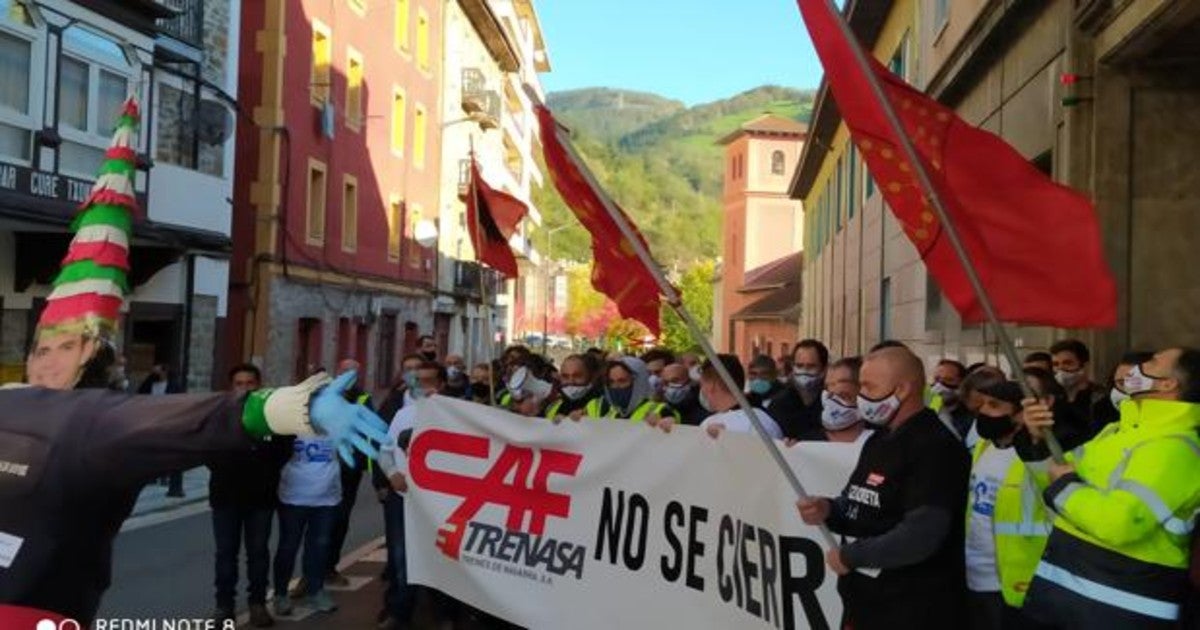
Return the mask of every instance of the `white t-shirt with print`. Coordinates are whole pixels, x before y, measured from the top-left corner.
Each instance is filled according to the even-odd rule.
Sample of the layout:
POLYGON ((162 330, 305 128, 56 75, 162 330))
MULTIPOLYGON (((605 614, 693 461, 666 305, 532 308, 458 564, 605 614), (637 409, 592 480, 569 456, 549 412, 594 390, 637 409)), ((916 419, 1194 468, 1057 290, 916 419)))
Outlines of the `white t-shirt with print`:
POLYGON ((1001 449, 990 444, 976 462, 971 471, 968 501, 968 521, 965 548, 968 588, 975 592, 999 592, 1001 588, 996 561, 995 539, 993 533, 994 510, 998 491, 1008 470, 1017 456, 1014 448, 1001 449))
POLYGON ((332 440, 318 437, 295 438, 292 457, 282 468, 278 495, 281 503, 290 505, 316 507, 335 506, 341 502, 342 489, 340 475, 340 466, 336 449, 332 440))

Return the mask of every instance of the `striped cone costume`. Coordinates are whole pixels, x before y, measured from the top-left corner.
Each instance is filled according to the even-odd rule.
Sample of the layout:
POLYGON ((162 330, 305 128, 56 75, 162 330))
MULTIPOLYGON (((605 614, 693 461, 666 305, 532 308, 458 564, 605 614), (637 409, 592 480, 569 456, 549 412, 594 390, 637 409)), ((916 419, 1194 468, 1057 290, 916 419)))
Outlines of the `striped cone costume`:
POLYGON ((37 338, 49 338, 64 334, 77 334, 93 338, 111 339, 115 334, 124 297, 128 291, 129 247, 133 213, 137 205, 133 184, 136 171, 136 146, 139 114, 137 102, 131 97, 125 103, 96 181, 72 223, 74 235, 38 325, 37 338))

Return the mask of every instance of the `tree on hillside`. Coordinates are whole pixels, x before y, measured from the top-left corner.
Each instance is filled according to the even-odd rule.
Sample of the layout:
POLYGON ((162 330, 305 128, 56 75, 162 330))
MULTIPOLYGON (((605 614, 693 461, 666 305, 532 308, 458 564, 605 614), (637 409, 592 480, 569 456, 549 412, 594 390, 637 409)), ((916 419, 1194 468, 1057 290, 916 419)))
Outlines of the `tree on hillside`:
MULTIPOLYGON (((712 283, 716 264, 712 259, 696 263, 682 273, 676 288, 681 292, 684 305, 697 321, 705 334, 711 335, 713 312, 713 290, 712 283)), ((662 335, 660 344, 678 352, 685 351, 697 345, 684 323, 669 306, 664 304, 662 311, 662 335)))

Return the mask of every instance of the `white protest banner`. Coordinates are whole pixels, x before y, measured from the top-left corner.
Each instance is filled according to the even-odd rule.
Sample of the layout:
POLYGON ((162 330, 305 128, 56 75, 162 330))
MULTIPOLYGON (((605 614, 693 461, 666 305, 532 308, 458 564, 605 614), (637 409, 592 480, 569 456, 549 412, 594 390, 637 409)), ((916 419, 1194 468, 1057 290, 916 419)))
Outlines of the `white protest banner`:
MULTIPOLYGON (((716 440, 694 427, 677 427, 669 435, 647 426, 614 420, 565 421, 558 425, 466 402, 437 397, 420 401, 407 459, 409 486, 405 509, 409 581, 435 588, 496 616, 530 628, 837 628, 842 613, 834 574, 826 567, 820 533, 799 521, 793 493, 755 435, 726 433, 716 440)), ((817 496, 839 494, 858 456, 858 445, 803 443, 784 450, 807 489, 817 496)))

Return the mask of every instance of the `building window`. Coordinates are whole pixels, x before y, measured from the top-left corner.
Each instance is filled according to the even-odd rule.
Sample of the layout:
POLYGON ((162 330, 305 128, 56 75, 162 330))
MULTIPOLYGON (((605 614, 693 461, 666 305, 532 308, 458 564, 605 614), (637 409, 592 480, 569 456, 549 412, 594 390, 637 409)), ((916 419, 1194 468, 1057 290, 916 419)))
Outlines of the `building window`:
POLYGON ((391 147, 394 154, 401 157, 404 156, 406 136, 406 96, 404 90, 398 87, 393 87, 393 94, 391 116, 391 123, 392 127, 391 136, 391 147))
POLYGON ((875 183, 872 175, 871 174, 864 161, 863 174, 865 179, 864 186, 865 191, 864 200, 869 198, 874 195, 875 189, 875 183))
POLYGON ((0 155, 13 158, 28 163, 32 155, 32 132, 36 126, 32 114, 36 110, 35 102, 40 102, 39 91, 32 80, 45 74, 41 61, 44 48, 40 41, 40 34, 27 8, 11 1, 0 0, 0 8, 7 7, 0 16, 0 155))
POLYGON ((880 299, 879 340, 882 341, 891 338, 891 277, 885 277, 880 286, 880 299))
POLYGON ((326 184, 326 165, 310 158, 308 172, 306 223, 306 238, 308 243, 314 245, 320 245, 324 244, 327 195, 326 184))
POLYGON ((322 106, 329 100, 331 82, 332 44, 331 33, 329 27, 314 20, 312 38, 312 63, 310 83, 311 87, 311 101, 314 105, 322 106))
POLYGON ((849 190, 847 194, 848 216, 848 220, 854 218, 857 206, 860 199, 859 194, 858 180, 856 176, 856 169, 858 161, 855 147, 852 142, 848 144, 848 156, 847 165, 848 169, 847 184, 849 190))
POLYGON ((407 233, 405 236, 408 246, 407 251, 407 262, 410 267, 416 268, 420 266, 422 255, 421 248, 415 239, 416 227, 421 218, 421 208, 415 204, 410 214, 407 218, 406 227, 407 233))
POLYGON ((156 80, 157 96, 155 100, 157 119, 155 123, 155 157, 159 162, 170 164, 220 178, 225 175, 226 150, 227 142, 209 128, 194 124, 214 106, 224 109, 224 105, 212 99, 198 98, 197 90, 201 90, 195 80, 182 77, 160 70, 156 80))
POLYGON ((427 131, 427 113, 425 107, 420 104, 416 104, 414 108, 414 129, 413 162, 415 167, 420 168, 424 168, 425 162, 427 131))
POLYGON ((407 52, 410 48, 410 4, 409 0, 395 0, 395 10, 394 41, 396 49, 407 52))
POLYGON ((834 188, 834 233, 836 234, 840 232, 842 222, 844 193, 843 195, 843 174, 844 162, 840 157, 836 163, 835 178, 833 182, 834 188))
POLYGON ((346 112, 345 117, 347 126, 356 131, 361 129, 364 116, 363 107, 363 59, 359 52, 351 48, 348 52, 347 75, 347 89, 345 105, 346 112))
POLYGON ((387 217, 388 230, 387 249, 388 260, 392 262, 399 262, 401 254, 401 240, 403 225, 403 203, 397 196, 392 196, 389 201, 387 217))
POLYGON ((897 76, 906 81, 910 81, 909 73, 911 72, 909 47, 910 41, 909 33, 905 32, 904 36, 902 37, 892 58, 889 63, 889 70, 897 76))
POLYGON ((420 70, 427 72, 430 70, 430 32, 429 17, 423 9, 418 9, 416 42, 417 50, 417 63, 420 70))
MULTIPOLYGON (((370 326, 361 322, 356 324, 355 329, 355 340, 356 344, 355 351, 355 358, 364 369, 368 364, 370 326)), ((368 382, 364 371, 360 376, 364 382, 368 382)))
POLYGON ((318 367, 322 367, 322 320, 317 318, 299 318, 297 326, 296 362, 294 368, 294 380, 298 382, 310 376, 318 367))
POLYGON ((931 274, 926 271, 925 320, 925 330, 936 330, 941 328, 942 324, 942 305, 943 301, 941 292, 939 287, 931 274))
POLYGON ((775 150, 771 156, 771 174, 778 176, 785 175, 785 156, 783 151, 775 150))
POLYGON ((357 250, 358 221, 358 193, 357 180, 354 176, 346 174, 343 179, 342 230, 342 251, 353 252, 357 250))
POLYGON ((933 22, 935 35, 939 33, 941 29, 948 21, 950 0, 934 0, 933 22))
POLYGON ((60 131, 64 141, 60 148, 59 158, 61 171, 87 177, 94 176, 96 165, 101 162, 123 104, 130 92, 130 79, 135 69, 121 44, 97 33, 78 26, 72 26, 63 32, 63 52, 57 90, 60 131))
POLYGON ((353 329, 350 319, 345 317, 338 318, 337 343, 337 356, 336 360, 340 361, 344 358, 348 358, 353 344, 353 329))

